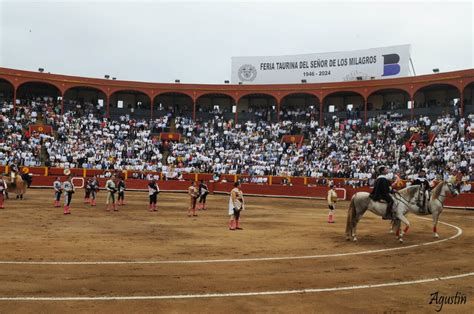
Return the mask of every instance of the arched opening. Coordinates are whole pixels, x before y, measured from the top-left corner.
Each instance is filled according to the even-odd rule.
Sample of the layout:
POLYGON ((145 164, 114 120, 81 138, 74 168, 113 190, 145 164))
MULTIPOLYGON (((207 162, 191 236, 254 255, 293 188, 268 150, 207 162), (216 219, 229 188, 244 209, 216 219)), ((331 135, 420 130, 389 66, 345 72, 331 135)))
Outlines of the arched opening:
POLYGON ((238 120, 239 123, 243 123, 247 121, 251 121, 254 122, 259 121, 274 122, 278 121, 277 113, 277 109, 276 107, 277 103, 276 99, 272 96, 267 94, 262 94, 257 93, 253 94, 249 94, 242 97, 238 102, 237 108, 238 120))
POLYGON ((463 93, 464 107, 464 115, 474 114, 474 82, 469 83, 464 89, 463 93))
POLYGON ((60 114, 61 110, 60 102, 61 92, 55 85, 42 82, 25 82, 17 88, 16 97, 17 101, 16 108, 20 108, 41 114, 47 111, 53 111, 57 114, 60 114))
POLYGON ((435 117, 445 114, 454 114, 457 106, 459 106, 460 94, 459 90, 454 86, 447 84, 433 84, 421 88, 417 90, 414 96, 414 115, 423 115, 435 117))
POLYGON ((4 79, 0 78, 0 102, 2 103, 6 101, 6 102, 10 102, 13 100, 14 88, 13 84, 12 84, 8 81, 4 79))
POLYGON ((281 100, 280 107, 280 120, 293 121, 295 122, 302 121, 308 122, 312 120, 319 121, 319 117, 320 105, 319 99, 315 96, 310 94, 304 93, 296 93, 287 95, 281 100))
POLYGON ((121 117, 137 119, 150 119, 150 107, 151 101, 149 96, 143 92, 134 90, 121 90, 114 92, 110 97, 109 104, 109 114, 111 119, 117 120, 121 117))
POLYGON ((183 93, 175 92, 168 92, 157 95, 154 100, 154 110, 153 117, 161 117, 165 115, 184 117, 188 118, 192 118, 193 108, 193 102, 192 98, 188 95, 183 93))
POLYGON ((342 91, 329 94, 323 100, 323 112, 324 120, 327 122, 333 121, 337 118, 342 119, 363 119, 364 113, 364 98, 358 93, 351 91, 342 91))
POLYGON ((63 100, 64 106, 64 112, 73 111, 79 116, 91 113, 99 117, 103 117, 106 112, 106 94, 99 89, 91 87, 85 86, 77 86, 67 90, 64 94, 63 100))
POLYGON ((201 121, 208 121, 217 116, 222 117, 226 121, 234 119, 236 107, 234 99, 228 95, 224 94, 214 93, 212 94, 206 94, 199 97, 196 101, 196 120, 201 121))
POLYGON ((392 113, 396 113, 405 116, 410 115, 410 108, 408 108, 408 102, 410 101, 410 97, 409 93, 403 90, 399 89, 382 89, 376 91, 369 95, 367 102, 367 117, 374 117, 380 114, 386 113, 388 112, 392 113))

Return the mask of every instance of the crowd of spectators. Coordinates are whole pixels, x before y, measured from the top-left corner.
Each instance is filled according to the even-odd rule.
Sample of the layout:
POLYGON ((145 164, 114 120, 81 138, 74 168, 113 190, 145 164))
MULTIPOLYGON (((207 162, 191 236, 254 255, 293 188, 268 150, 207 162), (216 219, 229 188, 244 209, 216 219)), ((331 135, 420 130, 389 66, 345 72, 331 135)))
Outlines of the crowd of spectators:
POLYGON ((448 116, 441 117, 432 123, 426 116, 412 121, 403 120, 397 116, 380 115, 376 118, 369 119, 365 125, 361 119, 335 119, 328 125, 320 128, 314 119, 310 123, 285 121, 271 124, 265 121, 249 122, 236 126, 215 119, 202 124, 194 123, 191 119, 185 127, 187 138, 181 143, 173 143, 168 161, 188 171, 245 174, 256 176, 266 175, 351 178, 354 184, 369 184, 378 166, 389 165, 393 172, 407 179, 413 178, 421 168, 428 168, 428 176, 447 175, 460 171, 466 176, 472 176, 474 164, 474 116, 458 120, 448 116), (300 148, 293 144, 281 143, 280 139, 283 134, 303 134, 307 140, 300 148), (413 134, 418 132, 424 134, 437 133, 433 145, 423 141, 425 137, 421 134, 419 142, 406 143, 413 134))
POLYGON ((280 114, 282 120, 299 121, 317 121, 319 118, 319 108, 318 110, 316 106, 310 106, 308 110, 302 109, 304 108, 290 106, 286 106, 281 109, 280 114))
POLYGON ((153 171, 162 166, 162 143, 151 136, 151 124, 159 124, 161 121, 151 121, 128 119, 122 116, 119 121, 109 121, 105 119, 98 119, 92 113, 75 119, 69 112, 63 115, 56 115, 53 120, 52 126, 56 131, 56 137, 53 141, 45 143, 48 155, 48 161, 51 166, 70 168, 107 169, 125 169, 130 170, 153 171))
POLYGON ((250 182, 265 183, 262 177, 266 175, 347 178, 348 184, 359 185, 371 184, 378 166, 387 165, 402 178, 411 179, 423 168, 428 168, 428 178, 444 177, 461 171, 464 181, 474 181, 474 114, 462 119, 446 115, 432 121, 427 117, 407 121, 396 115, 385 114, 369 119, 366 123, 355 115, 350 118, 334 118, 324 126, 320 126, 313 110, 292 110, 284 112, 281 122, 271 123, 264 118, 237 124, 217 114, 207 121, 196 121, 185 117, 166 115, 153 120, 132 119, 128 116, 121 116, 118 120, 112 121, 101 117, 94 106, 79 106, 76 111, 72 108, 62 115, 56 110, 57 106, 47 107, 48 102, 36 100, 18 104, 15 114, 11 103, 3 102, 0 109, 0 164, 5 165, 16 159, 26 166, 38 166, 43 162, 46 166, 110 170, 121 169, 170 173, 193 172, 224 174, 245 174, 255 178, 250 182), (171 121, 183 136, 180 142, 162 142, 154 134, 170 128, 171 121), (31 123, 35 123, 39 116, 55 130, 51 135, 35 133, 31 134, 24 129, 31 123), (303 134, 305 139, 301 146, 295 143, 285 143, 280 140, 284 134, 303 134), (415 132, 420 134, 418 140, 413 142, 408 141, 415 132), (296 122, 290 116, 306 117, 296 122), (45 161, 39 157, 44 149, 45 161))
POLYGON ((26 102, 17 104, 17 109, 14 114, 14 107, 12 102, 4 101, 0 104, 0 164, 6 164, 16 159, 21 160, 23 165, 30 166, 38 166, 42 163, 40 162, 41 144, 45 135, 37 133, 30 134, 24 131, 29 125, 37 122, 38 115, 44 110, 42 101, 38 100, 36 101, 26 102))

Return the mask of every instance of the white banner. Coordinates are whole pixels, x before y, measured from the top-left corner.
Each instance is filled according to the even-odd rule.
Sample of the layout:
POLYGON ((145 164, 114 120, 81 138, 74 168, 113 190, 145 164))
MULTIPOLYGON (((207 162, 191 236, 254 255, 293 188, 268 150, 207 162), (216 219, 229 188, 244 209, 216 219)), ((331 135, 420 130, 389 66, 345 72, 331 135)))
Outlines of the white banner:
POLYGON ((233 57, 232 64, 231 83, 236 84, 242 81, 242 84, 298 84, 304 80, 308 83, 315 83, 378 79, 404 77, 409 75, 410 45, 395 46, 353 51, 312 54, 281 56, 233 57))

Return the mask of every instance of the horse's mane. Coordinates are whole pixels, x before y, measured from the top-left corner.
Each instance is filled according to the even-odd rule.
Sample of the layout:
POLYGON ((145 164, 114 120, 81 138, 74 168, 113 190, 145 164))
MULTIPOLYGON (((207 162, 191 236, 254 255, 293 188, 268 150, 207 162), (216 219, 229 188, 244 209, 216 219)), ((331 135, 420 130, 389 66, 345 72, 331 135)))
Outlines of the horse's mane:
POLYGON ((398 191, 398 193, 399 193, 405 196, 407 197, 405 198, 412 199, 415 195, 418 190, 419 190, 419 186, 417 185, 412 185, 398 191))
POLYGON ((444 183, 444 181, 440 181, 432 191, 432 193, 431 200, 434 200, 438 198, 441 192, 441 189, 444 183))

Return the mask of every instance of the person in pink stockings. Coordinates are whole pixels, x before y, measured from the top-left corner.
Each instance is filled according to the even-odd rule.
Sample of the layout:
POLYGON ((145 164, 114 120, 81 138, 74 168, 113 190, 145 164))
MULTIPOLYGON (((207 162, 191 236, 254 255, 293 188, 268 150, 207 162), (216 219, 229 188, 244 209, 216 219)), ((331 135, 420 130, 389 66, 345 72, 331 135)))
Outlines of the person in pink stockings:
POLYGON ((60 207, 60 200, 62 193, 62 183, 61 185, 60 177, 56 177, 56 179, 53 184, 55 194, 54 207, 60 207))
POLYGON ((327 196, 328 206, 329 210, 328 219, 328 223, 334 223, 334 217, 336 206, 337 198, 337 194, 335 190, 335 186, 333 182, 331 181, 329 185, 329 188, 327 196))
POLYGON ((234 183, 234 187, 231 192, 229 202, 229 213, 230 217, 229 226, 229 230, 241 230, 244 229, 240 227, 240 218, 241 212, 245 209, 244 202, 243 193, 241 189, 241 185, 238 181, 234 183))
POLYGON ((5 192, 7 189, 7 185, 5 181, 5 180, 2 179, 2 177, 0 177, 0 209, 3 209, 4 207, 4 202, 5 192))
POLYGON ((62 188, 65 193, 64 204, 64 215, 66 215, 71 214, 70 209, 70 205, 72 200, 72 196, 75 192, 74 186, 72 183, 72 175, 69 175, 66 180, 63 184, 62 188))
POLYGON ((97 193, 99 190, 99 183, 96 175, 90 179, 90 205, 92 206, 96 206, 96 199, 97 193))
POLYGON ((156 205, 157 203, 157 198, 160 191, 155 179, 151 179, 148 185, 149 199, 149 211, 154 212, 152 211, 157 211, 156 205))

